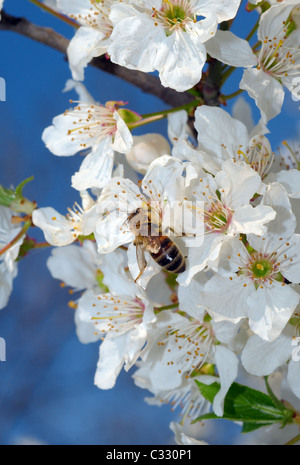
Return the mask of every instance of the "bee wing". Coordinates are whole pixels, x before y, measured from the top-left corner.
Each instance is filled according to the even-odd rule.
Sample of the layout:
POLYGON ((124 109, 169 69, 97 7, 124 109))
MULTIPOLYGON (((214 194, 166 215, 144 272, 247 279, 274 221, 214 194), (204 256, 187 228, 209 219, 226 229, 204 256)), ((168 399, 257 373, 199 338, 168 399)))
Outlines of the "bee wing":
POLYGON ((139 242, 137 240, 136 247, 136 257, 140 272, 138 276, 135 281, 139 278, 144 271, 147 265, 144 250, 139 242))

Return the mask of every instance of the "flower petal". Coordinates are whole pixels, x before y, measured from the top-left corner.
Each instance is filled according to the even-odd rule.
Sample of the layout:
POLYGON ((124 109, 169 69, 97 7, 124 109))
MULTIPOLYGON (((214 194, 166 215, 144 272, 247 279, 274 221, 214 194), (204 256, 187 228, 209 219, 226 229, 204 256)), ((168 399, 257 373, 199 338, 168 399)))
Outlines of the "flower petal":
POLYGON ((256 104, 260 110, 264 123, 266 123, 280 113, 284 98, 284 92, 281 84, 271 76, 266 73, 261 69, 255 69, 246 69, 244 72, 243 77, 240 83, 240 88, 246 90, 250 97, 254 99, 256 104))

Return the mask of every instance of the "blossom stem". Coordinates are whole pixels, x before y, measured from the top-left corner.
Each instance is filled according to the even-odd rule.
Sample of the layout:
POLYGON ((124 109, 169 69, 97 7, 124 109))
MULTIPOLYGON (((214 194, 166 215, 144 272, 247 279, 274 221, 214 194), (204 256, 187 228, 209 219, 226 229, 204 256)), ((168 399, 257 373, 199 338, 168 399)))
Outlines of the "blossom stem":
POLYGON ((222 86, 225 82, 229 77, 236 69, 236 67, 230 66, 223 74, 221 80, 222 84, 222 86))
MULTIPOLYGON (((158 111, 154 113, 148 113, 144 115, 142 115, 143 120, 146 119, 158 116, 161 116, 162 118, 166 117, 170 113, 176 113, 176 112, 181 110, 185 110, 189 111, 192 107, 193 109, 203 102, 198 98, 191 102, 184 105, 179 105, 181 106, 173 108, 169 108, 166 110, 158 111)), ((140 121, 136 122, 139 123, 139 122, 140 121)))
POLYGON ((171 309, 178 308, 178 302, 176 303, 165 306, 159 307, 155 307, 154 309, 155 313, 165 310, 167 310, 171 309))
POLYGON ((250 40, 257 30, 258 29, 259 21, 260 18, 259 18, 247 36, 245 40, 248 41, 250 40))
POLYGON ((140 120, 136 122, 132 123, 128 123, 127 125, 130 130, 147 124, 160 120, 166 117, 168 115, 161 113, 159 113, 159 114, 144 118, 144 117, 140 120))
POLYGON ((238 90, 231 94, 227 95, 222 95, 222 99, 226 100, 230 100, 230 99, 234 98, 239 95, 243 92, 244 92, 244 89, 238 89, 238 90))
POLYGON ((28 0, 32 3, 48 13, 49 13, 55 17, 63 21, 69 25, 76 28, 79 28, 79 25, 77 23, 66 16, 56 11, 50 7, 47 6, 40 1, 38 0, 28 0))
POLYGON ((0 250, 0 256, 2 255, 8 250, 16 243, 17 243, 20 238, 24 235, 25 235, 27 231, 32 224, 31 219, 30 219, 26 221, 23 226, 19 233, 16 235, 14 239, 13 239, 5 246, 0 250))
POLYGON ((256 52, 256 49, 261 45, 261 41, 257 41, 252 47, 253 52, 256 52))
POLYGON ((48 247, 52 247, 50 246, 52 245, 47 242, 39 242, 41 243, 36 243, 34 247, 34 249, 44 248, 48 247))

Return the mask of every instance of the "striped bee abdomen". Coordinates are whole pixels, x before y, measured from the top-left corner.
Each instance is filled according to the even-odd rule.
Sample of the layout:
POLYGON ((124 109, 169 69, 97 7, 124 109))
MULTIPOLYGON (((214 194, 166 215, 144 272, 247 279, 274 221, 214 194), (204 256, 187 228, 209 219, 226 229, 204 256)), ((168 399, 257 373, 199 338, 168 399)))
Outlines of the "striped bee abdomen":
POLYGON ((160 236, 160 250, 156 253, 151 253, 152 258, 156 261, 156 263, 162 267, 166 270, 173 273, 181 273, 185 271, 186 267, 185 263, 185 259, 180 250, 177 246, 169 237, 165 236, 160 236))

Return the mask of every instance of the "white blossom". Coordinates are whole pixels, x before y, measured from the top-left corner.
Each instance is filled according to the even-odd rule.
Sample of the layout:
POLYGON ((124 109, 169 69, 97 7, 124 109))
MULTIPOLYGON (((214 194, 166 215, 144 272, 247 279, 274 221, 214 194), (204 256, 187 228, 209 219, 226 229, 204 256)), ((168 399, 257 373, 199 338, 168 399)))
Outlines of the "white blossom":
POLYGON ((201 295, 202 283, 194 280, 189 287, 184 288, 180 287, 178 295, 179 300, 178 309, 186 314, 163 311, 157 315, 157 320, 154 331, 149 334, 148 344, 142 353, 141 357, 148 367, 150 390, 155 393, 177 389, 182 383, 184 378, 189 379, 194 371, 199 371, 204 363, 215 363, 218 371, 221 387, 214 399, 213 409, 217 416, 222 416, 224 399, 229 388, 237 375, 238 360, 235 354, 223 344, 224 327, 227 328, 227 342, 235 337, 235 331, 232 331, 232 325, 226 321, 217 325, 211 321, 204 308, 199 303, 199 295, 201 295), (222 344, 217 343, 219 333, 221 338, 222 344))
MULTIPOLYGON (((99 358, 95 375, 95 384, 102 389, 109 389, 113 387, 119 373, 123 366, 127 370, 136 362, 147 339, 147 333, 155 319, 153 306, 144 293, 130 279, 124 286, 124 279, 121 280, 121 285, 115 279, 115 286, 109 282, 110 274, 106 272, 105 277, 110 287, 110 292, 100 294, 88 289, 79 300, 75 318, 79 338, 83 343, 92 342, 96 339, 101 340, 99 358), (91 325, 93 329, 93 335, 91 335, 91 325)), ((111 270, 115 274, 117 270, 111 270)))
POLYGON ((51 245, 58 246, 64 246, 70 244, 76 240, 80 235, 87 236, 94 232, 97 219, 96 214, 96 204, 86 191, 81 192, 82 206, 77 203, 74 204, 73 211, 70 207, 66 215, 61 214, 51 207, 37 208, 39 209, 34 210, 32 217, 33 224, 38 227, 43 231, 45 238, 51 245))
POLYGON ((112 30, 112 25, 109 19, 110 8, 113 0, 83 0, 79 2, 72 0, 57 0, 57 5, 60 11, 66 14, 77 22, 80 26, 75 35, 69 44, 67 52, 73 79, 80 81, 84 79, 84 69, 91 60, 106 53, 112 30))
POLYGON ((277 212, 275 219, 268 224, 268 233, 264 236, 247 235, 247 242, 251 249, 247 248, 238 236, 227 242, 220 251, 218 274, 214 275, 205 285, 201 296, 203 305, 208 308, 216 321, 228 320, 237 323, 243 318, 247 318, 252 331, 266 341, 273 341, 279 336, 298 304, 300 297, 292 283, 299 283, 300 269, 299 242, 300 235, 294 234, 296 223, 286 192, 280 184, 270 185, 262 203, 269 205, 277 212))
MULTIPOLYGON (((75 107, 58 116, 53 119, 53 124, 45 129, 43 133, 42 138, 46 146, 54 155, 63 156, 70 156, 82 151, 89 150, 83 161, 78 172, 73 175, 72 180, 72 186, 76 189, 80 191, 90 188, 102 188, 111 178, 114 162, 114 150, 121 153, 125 153, 131 149, 132 143, 132 136, 126 124, 118 112, 120 106, 124 102, 107 102, 104 106, 92 103, 89 98, 87 103, 81 102, 75 107)), ((82 95, 87 96, 86 91, 80 87, 80 91, 82 95)), ((78 90, 78 83, 76 87, 78 90)))
POLYGON ((208 52, 214 57, 232 66, 246 68, 240 83, 240 88, 246 90, 255 101, 260 110, 264 124, 280 113, 284 98, 284 85, 290 92, 294 92, 294 79, 300 77, 300 45, 299 22, 299 8, 300 4, 298 0, 287 0, 272 6, 261 16, 257 33, 261 46, 258 52, 253 52, 247 41, 239 38, 229 31, 219 31, 207 45, 208 52))
POLYGON ((194 126, 198 134, 197 140, 199 145, 195 148, 188 141, 184 140, 180 141, 173 149, 173 155, 181 159, 190 161, 199 170, 205 170, 214 175, 218 173, 222 168, 223 162, 229 159, 241 160, 247 163, 263 177, 269 170, 273 160, 273 153, 269 141, 262 133, 267 129, 262 125, 258 125, 256 128, 259 132, 255 134, 251 131, 250 135, 244 123, 232 117, 225 110, 215 107, 211 107, 203 105, 197 108, 195 112, 195 121, 194 126))
MULTIPOLYGON (((130 261, 129 266, 135 280, 139 274, 139 268, 137 264, 135 249, 132 245, 138 232, 129 219, 131 215, 138 212, 148 219, 149 208, 151 212, 151 222, 155 225, 165 224, 165 227, 178 226, 171 217, 175 207, 179 207, 184 202, 185 189, 196 175, 194 168, 188 163, 184 163, 173 157, 165 155, 152 162, 141 184, 141 190, 130 180, 116 177, 104 188, 97 203, 97 210, 100 216, 96 226, 95 236, 99 252, 106 253, 116 249, 120 245, 129 244, 130 261)), ((157 273, 160 267, 151 259, 153 272, 157 273)), ((144 287, 148 281, 144 282, 137 281, 144 287)), ((145 274, 140 278, 145 278, 145 274)))
POLYGON ((205 42, 215 34, 219 23, 233 18, 236 14, 240 1, 236 0, 229 2, 218 0, 208 2, 204 0, 141 0, 130 4, 122 2, 112 4, 109 17, 113 25, 113 30, 108 47, 108 53, 112 61, 128 68, 149 72, 158 70, 160 79, 164 86, 173 88, 180 92, 189 89, 200 81, 204 64, 206 60, 205 42), (199 21, 198 16, 202 17, 199 21))
POLYGON ((178 277, 178 282, 185 285, 189 283, 194 275, 206 267, 217 269, 219 255, 225 243, 237 235, 253 233, 259 235, 264 235, 267 230, 267 223, 275 218, 276 212, 269 206, 259 205, 254 207, 250 204, 256 192, 263 192, 262 182, 259 174, 244 162, 236 162, 228 159, 223 165, 222 170, 214 177, 204 172, 198 182, 193 181, 190 188, 193 196, 193 204, 203 204, 202 208, 195 208, 195 214, 204 225, 204 231, 203 244, 194 248, 189 248, 187 270, 178 277))

